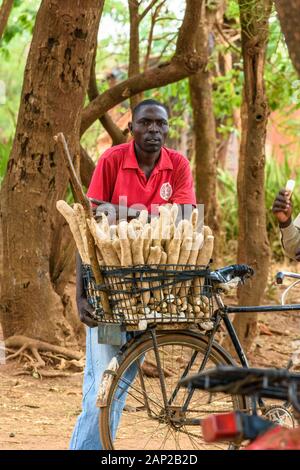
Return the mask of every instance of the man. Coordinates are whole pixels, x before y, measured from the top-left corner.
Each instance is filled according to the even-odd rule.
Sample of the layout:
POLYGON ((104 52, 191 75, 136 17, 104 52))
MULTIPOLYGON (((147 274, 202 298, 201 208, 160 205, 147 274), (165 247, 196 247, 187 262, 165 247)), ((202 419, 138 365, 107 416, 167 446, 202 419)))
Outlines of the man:
MULTIPOLYGON (((131 142, 113 147, 107 150, 98 161, 87 195, 91 198, 109 202, 113 204, 115 209, 116 205, 139 208, 146 207, 150 213, 153 206, 169 203, 176 203, 188 209, 188 214, 196 203, 191 172, 188 160, 174 150, 167 149, 164 145, 169 129, 167 108, 162 104, 154 100, 145 100, 137 105, 133 112, 132 121, 128 126, 133 138, 131 142)), ((97 395, 102 376, 110 361, 117 353, 119 348, 115 346, 98 344, 97 337, 97 328, 91 328, 97 324, 90 318, 91 308, 87 302, 83 288, 79 260, 78 265, 77 304, 81 320, 87 325, 86 360, 83 389, 83 410, 76 423, 71 442, 71 449, 98 450, 102 448, 98 431, 99 410, 96 406, 97 395)), ((115 432, 124 404, 122 403, 117 413, 117 419, 114 425, 115 432)), ((124 334, 124 342, 127 340, 124 334)))
POLYGON ((279 223, 279 225, 281 232, 281 240, 284 251, 286 255, 290 258, 295 260, 300 261, 300 219, 299 215, 293 222, 292 217, 292 207, 291 196, 289 192, 285 189, 281 189, 277 195, 274 201, 272 210, 279 223))

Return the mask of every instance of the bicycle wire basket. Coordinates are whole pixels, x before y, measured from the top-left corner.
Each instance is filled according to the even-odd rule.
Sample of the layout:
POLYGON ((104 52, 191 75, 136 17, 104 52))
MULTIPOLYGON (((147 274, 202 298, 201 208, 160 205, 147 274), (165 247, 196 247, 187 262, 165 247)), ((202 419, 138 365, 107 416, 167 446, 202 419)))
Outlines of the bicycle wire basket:
POLYGON ((210 318, 213 311, 212 286, 209 281, 209 271, 205 266, 173 265, 165 265, 151 266, 147 265, 126 267, 107 266, 100 267, 104 281, 104 285, 97 285, 94 278, 91 267, 83 264, 83 279, 88 301, 94 309, 94 318, 100 324, 119 323, 127 329, 144 329, 148 324, 153 323, 160 325, 175 325, 187 323, 191 324, 202 324, 210 318), (107 292, 112 314, 104 311, 100 301, 100 291, 107 292))

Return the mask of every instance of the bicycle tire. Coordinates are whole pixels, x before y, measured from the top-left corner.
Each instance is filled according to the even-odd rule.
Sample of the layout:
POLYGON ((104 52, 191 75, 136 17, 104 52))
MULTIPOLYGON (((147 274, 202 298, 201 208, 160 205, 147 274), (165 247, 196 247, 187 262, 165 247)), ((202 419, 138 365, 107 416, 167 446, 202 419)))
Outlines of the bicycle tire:
MULTIPOLYGON (((141 380, 137 373, 126 394, 128 382, 125 375, 135 368, 138 359, 149 360, 153 357, 153 344, 150 334, 146 333, 140 339, 128 346, 123 355, 123 359, 111 384, 107 397, 106 406, 102 407, 100 413, 100 432, 103 448, 107 450, 129 450, 149 449, 154 450, 164 448, 168 450, 174 449, 193 450, 198 447, 202 449, 221 449, 228 448, 229 443, 207 445, 201 437, 201 427, 187 424, 180 426, 167 424, 165 420, 163 400, 158 403, 161 391, 159 378, 153 378, 143 377, 143 381, 147 381, 147 393, 142 391, 141 380), (117 416, 113 408, 114 404, 125 399, 122 395, 126 396, 127 411, 123 411, 118 428, 115 441, 111 428, 111 415, 117 416), (146 402, 150 399, 150 409, 151 417, 147 412, 146 402), (138 403, 142 403, 141 407, 135 407, 138 403), (140 389, 137 387, 138 380, 140 389), (147 395, 146 401, 143 396, 147 395)), ((208 338, 198 332, 186 331, 171 331, 158 333, 157 340, 164 372, 174 371, 174 360, 178 370, 184 369, 187 363, 186 358, 191 356, 197 350, 196 361, 188 373, 196 373, 207 349, 208 338), (191 354, 184 357, 185 364, 182 365, 182 356, 178 356, 181 347, 191 354), (172 359, 172 364, 168 363, 172 359)), ((218 394, 219 400, 217 403, 214 395, 213 405, 207 403, 208 393, 201 390, 195 390, 193 397, 198 398, 192 402, 201 410, 190 407, 183 418, 182 413, 182 404, 177 404, 178 400, 171 412, 180 416, 186 424, 188 419, 194 419, 197 412, 197 420, 211 413, 216 413, 246 409, 246 403, 244 398, 218 394)), ((208 363, 207 368, 220 364, 236 364, 233 359, 218 343, 213 343, 208 363)), ((172 376, 165 379, 169 399, 179 378, 172 382, 172 376)), ((180 388, 179 396, 185 399, 189 390, 180 388)))

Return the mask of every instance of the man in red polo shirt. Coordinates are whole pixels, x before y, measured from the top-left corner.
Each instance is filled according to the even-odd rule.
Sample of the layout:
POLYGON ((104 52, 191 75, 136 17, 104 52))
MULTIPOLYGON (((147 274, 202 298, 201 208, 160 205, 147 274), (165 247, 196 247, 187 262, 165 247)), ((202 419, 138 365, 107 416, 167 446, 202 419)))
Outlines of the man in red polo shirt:
MULTIPOLYGON (((120 212, 124 211, 124 207, 139 209, 146 208, 150 213, 155 214, 159 205, 170 203, 176 203, 182 206, 182 217, 188 216, 196 202, 191 171, 188 160, 183 156, 174 150, 164 147, 169 128, 168 123, 168 110, 164 105, 154 100, 145 100, 137 105, 133 112, 132 123, 129 123, 129 129, 134 138, 131 142, 110 148, 101 156, 95 169, 87 195, 91 198, 106 201, 112 205, 118 218, 120 212)), ((71 449, 98 450, 102 448, 98 431, 99 410, 96 406, 97 394, 102 375, 111 360, 118 352, 119 348, 111 345, 98 344, 97 329, 92 327, 98 325, 91 318, 91 307, 87 302, 82 284, 80 263, 77 263, 77 304, 80 318, 87 326, 86 361, 83 389, 83 410, 76 423, 71 442, 71 449)), ((115 434, 124 404, 120 404, 120 408, 116 413, 113 435, 115 434)))

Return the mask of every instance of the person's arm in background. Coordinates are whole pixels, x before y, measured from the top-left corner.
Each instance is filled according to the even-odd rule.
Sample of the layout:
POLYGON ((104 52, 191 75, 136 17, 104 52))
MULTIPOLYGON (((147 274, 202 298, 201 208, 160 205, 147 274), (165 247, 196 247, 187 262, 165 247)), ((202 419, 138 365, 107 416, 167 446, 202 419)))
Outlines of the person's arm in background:
POLYGON ((285 189, 281 189, 277 195, 275 199, 273 204, 272 211, 279 223, 281 234, 281 241, 283 249, 286 255, 290 258, 295 260, 300 261, 300 231, 298 227, 293 223, 292 218, 292 204, 289 193, 285 189))

